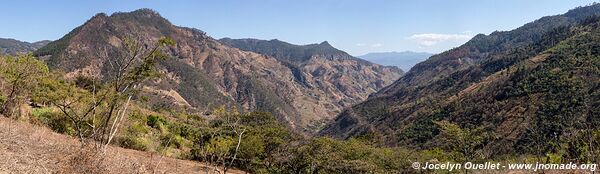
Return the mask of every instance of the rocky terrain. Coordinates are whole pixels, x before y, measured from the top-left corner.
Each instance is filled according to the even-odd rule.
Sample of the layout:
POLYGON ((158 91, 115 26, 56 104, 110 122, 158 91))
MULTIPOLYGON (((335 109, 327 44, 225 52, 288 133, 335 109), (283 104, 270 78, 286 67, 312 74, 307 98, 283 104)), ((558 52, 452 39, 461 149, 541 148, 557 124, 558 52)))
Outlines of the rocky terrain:
MULTIPOLYGON (((325 41, 319 44, 300 45, 296 45, 277 40, 239 39, 233 39, 226 38, 219 40, 225 44, 246 51, 250 51, 274 57, 292 70, 296 82, 300 84, 305 88, 312 89, 310 95, 317 98, 325 103, 336 103, 328 107, 333 107, 335 112, 329 112, 326 114, 332 114, 352 105, 365 100, 368 95, 384 87, 399 77, 403 73, 399 68, 378 65, 352 56, 342 51, 335 48, 325 41)), ((318 117, 318 115, 305 115, 311 117, 318 117)))

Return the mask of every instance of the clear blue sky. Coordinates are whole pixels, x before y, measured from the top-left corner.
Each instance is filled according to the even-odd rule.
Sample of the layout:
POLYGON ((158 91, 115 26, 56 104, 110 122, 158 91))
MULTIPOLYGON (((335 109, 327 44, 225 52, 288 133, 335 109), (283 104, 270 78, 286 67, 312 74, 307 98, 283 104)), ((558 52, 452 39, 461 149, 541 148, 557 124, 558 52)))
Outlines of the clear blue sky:
POLYGON ((372 52, 413 50, 437 53, 462 44, 475 34, 480 33, 488 34, 496 30, 510 30, 543 16, 561 14, 573 8, 590 4, 594 0, 547 0, 543 1, 525 0, 410 0, 252 0, 177 1, 139 0, 100 0, 96 1, 80 0, 34 1, 21 0, 17 1, 2 1, 0 8, 0 14, 3 18, 0 33, 0 38, 12 38, 25 41, 54 40, 59 38, 84 22, 96 13, 103 12, 109 14, 120 11, 130 11, 141 8, 152 8, 176 25, 197 28, 207 32, 211 36, 217 38, 227 37, 240 38, 278 39, 297 44, 319 43, 326 40, 334 46, 355 55, 359 55, 372 52))

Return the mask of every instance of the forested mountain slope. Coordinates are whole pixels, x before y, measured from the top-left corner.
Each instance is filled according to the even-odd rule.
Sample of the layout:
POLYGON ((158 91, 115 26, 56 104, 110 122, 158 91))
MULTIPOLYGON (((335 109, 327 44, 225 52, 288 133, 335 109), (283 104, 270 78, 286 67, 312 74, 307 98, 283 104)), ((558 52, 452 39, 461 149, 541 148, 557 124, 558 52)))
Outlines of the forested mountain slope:
POLYGON ((599 24, 600 4, 595 4, 590 6, 577 8, 562 15, 545 17, 511 31, 503 32, 495 32, 488 36, 478 35, 464 45, 437 55, 417 65, 397 82, 373 95, 366 101, 346 110, 336 118, 335 122, 323 130, 322 134, 344 139, 351 137, 367 135, 382 144, 389 145, 404 145, 419 148, 428 148, 442 146, 436 137, 440 135, 440 128, 435 122, 445 120, 457 124, 468 130, 480 130, 490 138, 483 142, 485 149, 492 149, 485 155, 519 153, 535 153, 558 150, 597 129, 600 109, 600 28, 599 24))

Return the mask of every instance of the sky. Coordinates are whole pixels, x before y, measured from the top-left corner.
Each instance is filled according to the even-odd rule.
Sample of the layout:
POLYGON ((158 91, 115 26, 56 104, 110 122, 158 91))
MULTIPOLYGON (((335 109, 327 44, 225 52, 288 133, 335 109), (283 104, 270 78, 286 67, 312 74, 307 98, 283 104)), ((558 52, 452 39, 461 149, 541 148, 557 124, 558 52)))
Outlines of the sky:
POLYGON ((176 25, 200 29, 217 39, 225 37, 236 38, 278 39, 295 44, 307 44, 327 41, 335 47, 356 56, 371 52, 412 51, 438 53, 463 44, 478 33, 489 34, 494 31, 504 31, 511 30, 544 16, 562 14, 573 8, 592 4, 594 0, 547 0, 543 1, 525 0, 361 0, 215 0, 211 1, 197 0, 166 1, 152 0, 64 0, 48 1, 48 0, 3 1, 0 6, 0 14, 4 19, 0 28, 0 38, 10 38, 31 42, 42 40, 57 40, 98 13, 128 12, 141 8, 152 8, 176 25))

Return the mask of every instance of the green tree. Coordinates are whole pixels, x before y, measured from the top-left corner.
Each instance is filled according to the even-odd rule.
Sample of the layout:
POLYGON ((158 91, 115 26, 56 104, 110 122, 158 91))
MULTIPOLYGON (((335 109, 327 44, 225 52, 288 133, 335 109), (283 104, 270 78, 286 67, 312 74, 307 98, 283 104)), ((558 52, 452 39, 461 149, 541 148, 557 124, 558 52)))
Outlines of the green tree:
POLYGON ((96 109, 101 103, 95 100, 93 93, 77 86, 69 81, 63 80, 56 78, 48 78, 43 80, 39 87, 40 88, 37 92, 36 97, 36 101, 50 104, 58 108, 64 116, 71 121, 71 125, 74 129, 77 136, 82 143, 88 135, 95 135, 95 113, 96 109))
POLYGON ((21 113, 16 111, 19 110, 21 104, 25 102, 35 89, 42 78, 43 79, 48 73, 48 67, 42 62, 38 60, 30 54, 11 57, 13 56, 4 57, 0 58, 0 81, 4 81, 6 85, 1 85, 0 87, 2 91, 6 91, 2 100, 0 108, 0 113, 6 116, 16 116, 15 113, 19 114, 21 113))
POLYGON ((110 69, 109 73, 101 79, 97 77, 79 77, 74 81, 65 80, 60 77, 52 79, 46 79, 42 85, 42 91, 39 93, 38 100, 51 104, 56 107, 67 117, 72 121, 75 131, 82 142, 87 138, 91 138, 97 147, 105 150, 113 139, 127 114, 131 100, 137 93, 141 84, 148 79, 158 77, 159 74, 155 67, 158 61, 165 59, 168 56, 161 51, 163 47, 175 45, 173 40, 166 38, 160 38, 154 46, 149 48, 134 40, 129 39, 125 39, 123 46, 125 49, 120 53, 110 54, 106 54, 107 60, 106 66, 110 69))
POLYGON ((443 141, 447 144, 448 148, 454 152, 457 152, 459 156, 457 158, 459 161, 464 162, 478 158, 478 156, 483 148, 487 136, 486 135, 481 128, 474 129, 464 128, 464 129, 457 125, 453 123, 443 120, 445 121, 435 121, 434 123, 440 127, 441 133, 440 135, 443 141))

